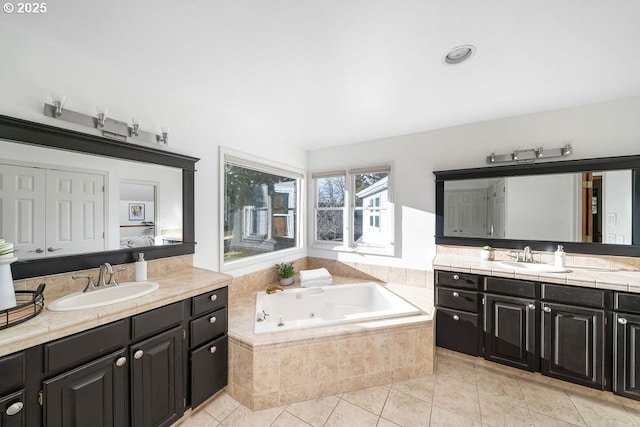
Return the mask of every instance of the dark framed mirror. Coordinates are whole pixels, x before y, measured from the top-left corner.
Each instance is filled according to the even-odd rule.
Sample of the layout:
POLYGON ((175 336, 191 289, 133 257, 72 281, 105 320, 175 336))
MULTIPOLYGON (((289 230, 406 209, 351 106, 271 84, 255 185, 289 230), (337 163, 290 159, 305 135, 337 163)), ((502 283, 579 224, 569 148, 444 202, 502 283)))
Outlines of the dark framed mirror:
MULTIPOLYGON (((194 253, 195 247, 194 212, 194 191, 195 163, 200 159, 154 148, 115 140, 6 116, 0 115, 0 142, 5 148, 15 144, 30 150, 31 158, 35 149, 39 155, 37 160, 43 159, 51 164, 53 157, 78 157, 77 162, 84 162, 84 169, 104 170, 104 176, 121 177, 105 187, 114 194, 118 194, 120 182, 131 182, 138 184, 153 184, 155 195, 162 189, 165 193, 157 200, 129 190, 125 199, 111 200, 111 213, 105 212, 106 217, 111 216, 111 227, 100 233, 106 239, 104 245, 97 250, 90 246, 73 250, 73 254, 65 255, 64 245, 46 243, 31 251, 23 249, 24 257, 17 253, 18 260, 11 265, 14 280, 98 267, 101 263, 122 264, 136 261, 138 252, 144 252, 146 260, 194 253), (138 171, 132 182, 130 175, 117 175, 121 169, 138 171), (160 226, 162 221, 168 224, 164 233, 160 234, 160 226), (150 234, 150 230, 159 234, 155 239, 142 235, 150 234), (173 176, 173 181, 163 181, 165 175, 173 176), (164 202, 167 207, 163 210, 158 206, 164 202), (140 236, 131 236, 138 228, 140 236), (120 215, 119 208, 128 211, 120 215), (165 211, 177 211, 165 215, 165 211), (140 176, 150 179, 138 180, 140 176)), ((51 216, 48 210, 41 217, 51 216)))
POLYGON ((640 256, 640 156, 620 156, 616 157, 538 163, 525 163, 467 169, 438 171, 434 172, 436 189, 436 244, 471 246, 479 247, 488 245, 498 248, 520 248, 527 246, 540 251, 552 251, 561 243, 568 252, 625 256, 640 256))

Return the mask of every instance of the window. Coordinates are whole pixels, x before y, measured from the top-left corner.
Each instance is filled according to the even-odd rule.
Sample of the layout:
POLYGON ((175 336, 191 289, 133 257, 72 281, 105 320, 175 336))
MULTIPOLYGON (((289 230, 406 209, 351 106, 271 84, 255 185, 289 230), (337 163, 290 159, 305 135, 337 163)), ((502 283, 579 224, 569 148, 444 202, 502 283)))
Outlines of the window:
POLYGON ((392 211, 390 203, 389 167, 377 167, 375 168, 357 169, 345 171, 314 173, 313 180, 315 188, 314 209, 314 244, 356 249, 362 251, 371 248, 380 250, 390 248, 392 232, 392 211))
POLYGON ((222 203, 223 219, 223 264, 247 258, 300 247, 299 218, 300 196, 299 192, 302 174, 295 171, 275 167, 229 153, 224 151, 223 199, 222 203))

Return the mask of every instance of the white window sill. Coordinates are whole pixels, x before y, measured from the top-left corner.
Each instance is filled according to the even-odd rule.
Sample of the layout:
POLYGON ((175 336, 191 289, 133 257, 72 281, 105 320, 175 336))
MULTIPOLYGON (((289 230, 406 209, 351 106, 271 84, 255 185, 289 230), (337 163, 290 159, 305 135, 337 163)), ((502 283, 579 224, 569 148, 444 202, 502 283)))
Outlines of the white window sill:
POLYGON ((339 244, 324 243, 318 242, 314 242, 311 246, 311 248, 321 250, 325 250, 348 253, 367 254, 373 255, 392 256, 394 255, 394 250, 393 246, 381 247, 358 246, 354 246, 350 247, 339 244))

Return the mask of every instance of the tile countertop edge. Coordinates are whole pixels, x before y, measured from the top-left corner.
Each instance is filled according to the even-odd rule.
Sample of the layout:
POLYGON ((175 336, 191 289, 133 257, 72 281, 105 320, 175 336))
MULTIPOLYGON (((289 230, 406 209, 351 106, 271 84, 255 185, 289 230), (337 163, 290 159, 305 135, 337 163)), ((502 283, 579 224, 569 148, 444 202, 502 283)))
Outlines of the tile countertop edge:
POLYGON ((441 260, 436 257, 432 265, 434 270, 468 273, 470 271, 482 275, 502 277, 512 277, 518 279, 536 280, 541 282, 566 284, 572 286, 588 287, 635 293, 640 293, 640 271, 622 270, 580 267, 567 265, 570 272, 562 273, 552 273, 544 272, 539 274, 523 272, 498 265, 498 261, 482 261, 474 257, 459 257, 455 265, 448 262, 448 257, 441 260))
POLYGON ((131 316, 151 310, 229 285, 233 279, 232 276, 208 270, 193 267, 189 267, 169 274, 160 278, 150 277, 149 280, 160 284, 159 292, 154 292, 134 300, 120 303, 93 309, 80 310, 63 312, 51 312, 45 308, 38 316, 23 323, 4 329, 0 330, 0 357, 41 344, 131 316))

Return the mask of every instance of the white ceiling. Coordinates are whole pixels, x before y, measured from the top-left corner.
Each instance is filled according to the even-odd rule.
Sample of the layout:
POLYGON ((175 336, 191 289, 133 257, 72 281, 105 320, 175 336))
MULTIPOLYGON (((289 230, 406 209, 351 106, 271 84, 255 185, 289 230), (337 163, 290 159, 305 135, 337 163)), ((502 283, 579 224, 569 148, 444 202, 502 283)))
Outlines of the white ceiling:
POLYGON ((107 1, 67 0, 49 3, 48 12, 37 19, 22 19, 21 25, 113 67, 123 68, 130 76, 161 88, 168 86, 223 116, 243 115, 253 125, 277 134, 280 140, 311 150, 330 146, 624 97, 640 94, 640 0, 253 0, 161 0, 149 1, 111 0, 107 1), (478 51, 469 62, 455 66, 443 66, 442 57, 447 50, 459 44, 474 44, 478 51))

